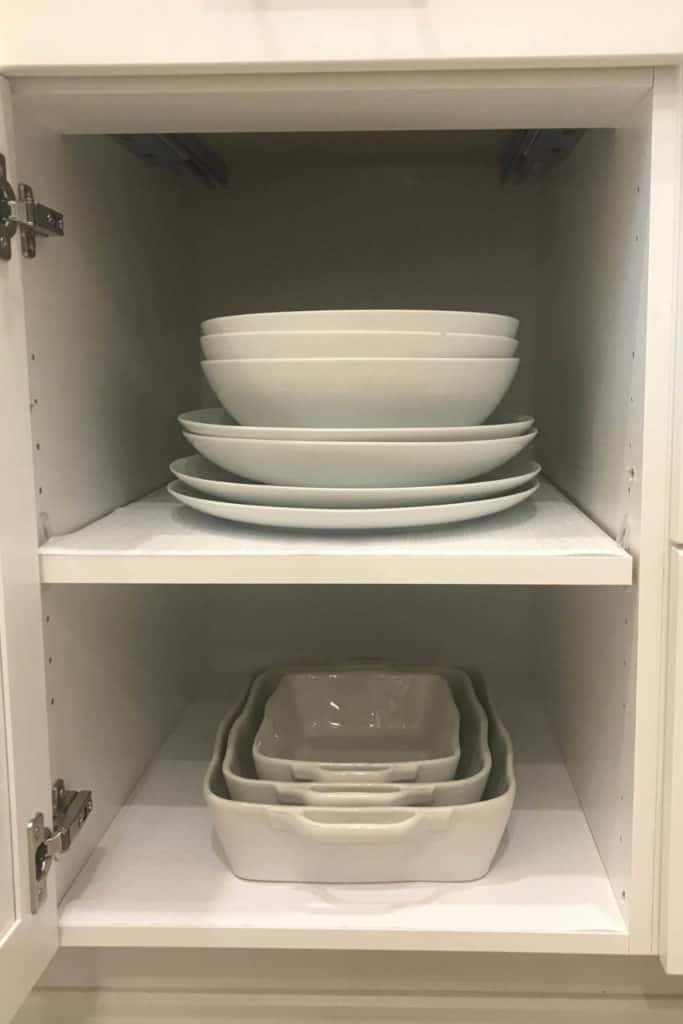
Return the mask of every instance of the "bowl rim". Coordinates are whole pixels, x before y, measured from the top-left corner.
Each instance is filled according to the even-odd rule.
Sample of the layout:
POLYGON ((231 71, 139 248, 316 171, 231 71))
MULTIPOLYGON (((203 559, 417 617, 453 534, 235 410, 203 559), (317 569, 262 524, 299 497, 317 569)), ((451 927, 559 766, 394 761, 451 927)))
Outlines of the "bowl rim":
POLYGON ((500 438, 486 438, 475 440, 419 441, 374 441, 352 440, 348 441, 326 440, 303 440, 268 438, 227 437, 201 434, 195 434, 182 430, 183 436, 195 448, 195 444, 190 438, 198 438, 204 441, 214 441, 235 444, 251 443, 272 445, 317 446, 343 445, 367 451, 369 445, 378 450, 386 452, 389 446, 410 446, 410 451, 415 451, 419 448, 424 449, 429 446, 498 444, 508 442, 520 442, 531 443, 538 435, 538 429, 534 428, 530 433, 500 438))
POLYGON ((485 366, 498 363, 509 363, 519 364, 520 360, 519 356, 463 357, 346 357, 244 357, 221 359, 205 359, 200 361, 201 367, 225 364, 232 366, 239 364, 313 364, 356 364, 360 365, 373 364, 432 364, 436 367, 451 363, 477 363, 485 366))

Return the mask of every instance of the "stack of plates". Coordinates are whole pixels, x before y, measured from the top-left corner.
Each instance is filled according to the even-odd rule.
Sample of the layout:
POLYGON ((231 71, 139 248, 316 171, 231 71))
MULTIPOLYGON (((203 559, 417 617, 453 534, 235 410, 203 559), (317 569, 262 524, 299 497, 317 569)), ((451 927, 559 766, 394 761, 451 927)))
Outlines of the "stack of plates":
POLYGON ((319 529, 369 529, 431 525, 483 517, 516 505, 533 495, 540 467, 535 463, 519 464, 505 472, 493 472, 521 452, 536 435, 530 416, 509 423, 483 423, 503 398, 518 368, 515 318, 491 314, 408 310, 347 310, 255 314, 219 318, 202 323, 203 372, 224 408, 193 411, 179 416, 184 435, 200 455, 175 461, 170 468, 179 480, 168 487, 176 499, 211 516, 267 525, 319 529))
POLYGON ((242 878, 277 881, 339 882, 469 880, 486 874, 500 842, 514 801, 515 783, 510 740, 493 707, 482 679, 454 669, 394 666, 378 662, 353 662, 338 666, 272 669, 253 682, 242 711, 221 724, 205 784, 205 798, 232 870, 242 878))

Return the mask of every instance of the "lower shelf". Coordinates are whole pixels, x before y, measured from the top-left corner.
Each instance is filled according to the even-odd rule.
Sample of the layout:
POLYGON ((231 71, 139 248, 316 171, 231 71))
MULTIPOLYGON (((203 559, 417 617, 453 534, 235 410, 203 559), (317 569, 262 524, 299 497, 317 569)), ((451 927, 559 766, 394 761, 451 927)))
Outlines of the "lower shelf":
POLYGON ((191 705, 128 802, 115 819, 65 897, 61 907, 61 941, 64 946, 399 949, 522 952, 627 953, 628 934, 585 819, 541 708, 527 704, 501 709, 510 728, 516 751, 518 794, 508 831, 488 877, 467 884, 319 885, 249 882, 235 878, 225 863, 202 800, 201 783, 223 706, 205 703, 191 705))

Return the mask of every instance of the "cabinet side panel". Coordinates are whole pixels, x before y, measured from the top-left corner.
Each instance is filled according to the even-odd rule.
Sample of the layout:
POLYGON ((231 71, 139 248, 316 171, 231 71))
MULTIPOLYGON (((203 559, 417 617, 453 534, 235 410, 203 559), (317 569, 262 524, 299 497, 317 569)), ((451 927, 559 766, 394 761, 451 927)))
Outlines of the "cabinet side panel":
POLYGON ((63 777, 68 788, 88 788, 93 790, 94 811, 67 856, 60 859, 56 868, 58 895, 60 899, 131 792, 148 763, 174 725, 202 676, 201 635, 204 617, 204 593, 197 588, 114 586, 49 586, 44 588, 46 667, 52 777, 63 777))
POLYGON ((549 708, 572 783, 578 795, 620 908, 629 922, 632 887, 633 779, 634 768, 636 640, 637 595, 629 588, 549 588, 534 595, 539 685, 546 690, 549 708))
POLYGON ((616 894, 628 916, 632 952, 647 953, 655 948, 659 799, 663 686, 673 365, 673 286, 677 239, 674 218, 678 172, 678 91, 675 73, 664 68, 656 73, 654 92, 615 133, 587 137, 547 191, 548 258, 541 263, 545 273, 539 335, 553 351, 537 361, 537 406, 543 463, 549 477, 636 556, 636 582, 630 594, 598 592, 576 599, 571 591, 539 600, 540 679, 548 686, 558 734, 572 778, 616 894))
POLYGON ((110 138, 63 138, 22 120, 18 144, 21 179, 31 183, 36 197, 64 213, 65 238, 40 240, 38 256, 24 266, 35 463, 43 540, 51 534, 68 532, 161 485, 168 479, 168 461, 183 450, 175 414, 197 402, 199 371, 194 330, 193 290, 185 228, 187 204, 183 200, 185 179, 151 167, 133 157, 110 138))

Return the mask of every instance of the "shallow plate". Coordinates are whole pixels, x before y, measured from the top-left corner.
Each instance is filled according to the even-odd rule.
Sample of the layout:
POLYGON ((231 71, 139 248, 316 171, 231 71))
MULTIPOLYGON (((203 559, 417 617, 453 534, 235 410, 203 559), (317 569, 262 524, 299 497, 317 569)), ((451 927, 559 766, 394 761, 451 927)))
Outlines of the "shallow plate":
POLYGON ((231 423, 223 408, 193 410, 178 416, 179 422, 187 433, 224 437, 312 441, 441 441, 474 440, 518 436, 528 432, 534 423, 533 417, 523 416, 511 423, 490 423, 468 426, 369 428, 326 428, 245 426, 231 423))
POLYGON ((252 524, 284 528, 323 530, 366 530, 408 528, 459 522, 480 518, 504 511, 530 498, 538 488, 538 483, 524 490, 503 496, 476 501, 426 506, 374 509, 338 509, 277 507, 239 504, 204 498, 185 489, 183 484, 176 481, 168 485, 169 493, 189 507, 214 517, 252 524))
POLYGON ((469 441, 425 442, 305 441, 241 439, 184 434, 185 438, 200 454, 219 467, 246 479, 273 484, 318 487, 394 487, 457 483, 475 478, 492 471, 518 454, 535 438, 537 431, 517 437, 469 441))
POLYGON ((370 330, 389 331, 394 330, 413 331, 464 332, 502 335, 513 338, 519 326, 519 320, 509 316, 480 312, 404 309, 372 310, 352 309, 348 310, 320 310, 290 311, 242 314, 213 318, 203 321, 201 325, 202 332, 206 334, 233 332, 288 331, 299 330, 370 330))
POLYGON ((381 357, 453 358, 458 357, 509 357, 514 355, 518 344, 516 339, 500 335, 487 335, 466 333, 448 334, 433 332, 381 331, 291 331, 279 332, 230 333, 203 335, 200 340, 204 357, 208 360, 220 360, 238 358, 381 357))
POLYGON ((382 427, 475 425, 483 423, 501 401, 517 371, 520 359, 515 358, 373 358, 245 359, 201 361, 203 372, 221 404, 240 424, 292 427, 382 427))
POLYGON ((293 507, 350 508, 397 507, 446 503, 497 496, 520 488, 539 474, 541 467, 537 462, 528 462, 520 466, 517 473, 466 483, 416 487, 368 488, 303 487, 260 484, 240 479, 222 471, 202 456, 194 455, 175 460, 170 467, 175 476, 196 491, 221 499, 251 504, 293 507))

